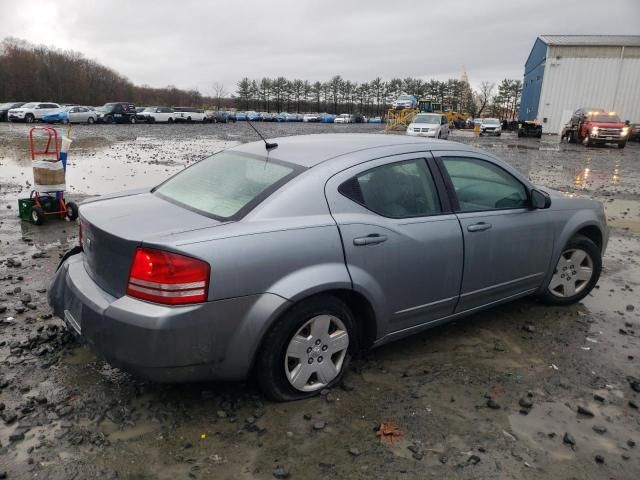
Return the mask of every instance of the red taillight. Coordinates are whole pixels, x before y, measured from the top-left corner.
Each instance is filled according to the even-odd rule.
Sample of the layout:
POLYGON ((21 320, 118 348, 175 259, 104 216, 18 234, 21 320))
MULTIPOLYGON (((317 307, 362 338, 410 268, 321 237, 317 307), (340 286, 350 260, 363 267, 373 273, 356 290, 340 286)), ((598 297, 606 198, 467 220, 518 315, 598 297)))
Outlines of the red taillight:
POLYGON ((131 269, 126 293, 130 296, 148 301, 171 305, 179 305, 203 302, 207 300, 207 296, 210 272, 210 265, 203 261, 175 253, 155 249, 143 248, 137 248, 134 257, 131 269))

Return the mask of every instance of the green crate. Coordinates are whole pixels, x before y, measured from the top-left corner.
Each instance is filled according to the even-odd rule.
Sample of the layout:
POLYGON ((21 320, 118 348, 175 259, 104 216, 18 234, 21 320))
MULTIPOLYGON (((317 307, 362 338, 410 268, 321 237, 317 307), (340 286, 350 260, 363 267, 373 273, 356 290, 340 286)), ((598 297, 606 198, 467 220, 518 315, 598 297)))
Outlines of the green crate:
MULTIPOLYGON (((23 220, 28 221, 32 221, 31 214, 31 210, 35 203, 35 198, 23 198, 18 200, 19 217, 23 220)), ((42 207, 45 212, 50 212, 59 210, 59 205, 58 201, 55 197, 47 195, 40 195, 40 202, 42 207)))

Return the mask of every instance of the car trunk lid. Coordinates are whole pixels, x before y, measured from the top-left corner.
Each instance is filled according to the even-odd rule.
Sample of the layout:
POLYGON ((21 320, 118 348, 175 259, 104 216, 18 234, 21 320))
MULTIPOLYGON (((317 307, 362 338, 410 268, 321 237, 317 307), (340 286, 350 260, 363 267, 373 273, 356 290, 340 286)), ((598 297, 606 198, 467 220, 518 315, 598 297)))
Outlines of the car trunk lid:
POLYGON ((107 201, 95 200, 81 206, 80 215, 85 268, 94 281, 103 289, 110 294, 117 297, 123 296, 125 292, 131 264, 136 247, 161 237, 165 243, 174 235, 194 230, 221 225, 219 221, 177 206, 149 192, 133 194, 125 194, 121 196, 110 196, 107 201))

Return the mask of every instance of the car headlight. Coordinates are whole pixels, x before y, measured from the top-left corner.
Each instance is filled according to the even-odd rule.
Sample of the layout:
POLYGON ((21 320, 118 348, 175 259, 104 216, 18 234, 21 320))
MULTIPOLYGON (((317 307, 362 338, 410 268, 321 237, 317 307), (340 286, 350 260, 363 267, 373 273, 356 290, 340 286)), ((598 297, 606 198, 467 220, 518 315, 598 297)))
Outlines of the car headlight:
POLYGON ((600 129, 596 126, 595 125, 592 129, 592 133, 595 134, 597 134, 599 130, 600 129))
POLYGON ((623 127, 621 132, 621 136, 625 136, 628 135, 629 131, 629 127, 623 127))

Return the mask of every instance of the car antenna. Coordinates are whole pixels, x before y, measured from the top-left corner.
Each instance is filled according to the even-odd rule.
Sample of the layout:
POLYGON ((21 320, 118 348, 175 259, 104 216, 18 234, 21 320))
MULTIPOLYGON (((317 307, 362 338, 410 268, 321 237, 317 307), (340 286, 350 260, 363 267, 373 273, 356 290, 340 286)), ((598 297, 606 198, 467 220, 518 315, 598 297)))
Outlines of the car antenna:
POLYGON ((278 143, 273 143, 267 142, 267 141, 259 131, 255 128, 251 122, 247 119, 247 122, 263 141, 264 141, 267 152, 268 152, 278 147, 278 143))

